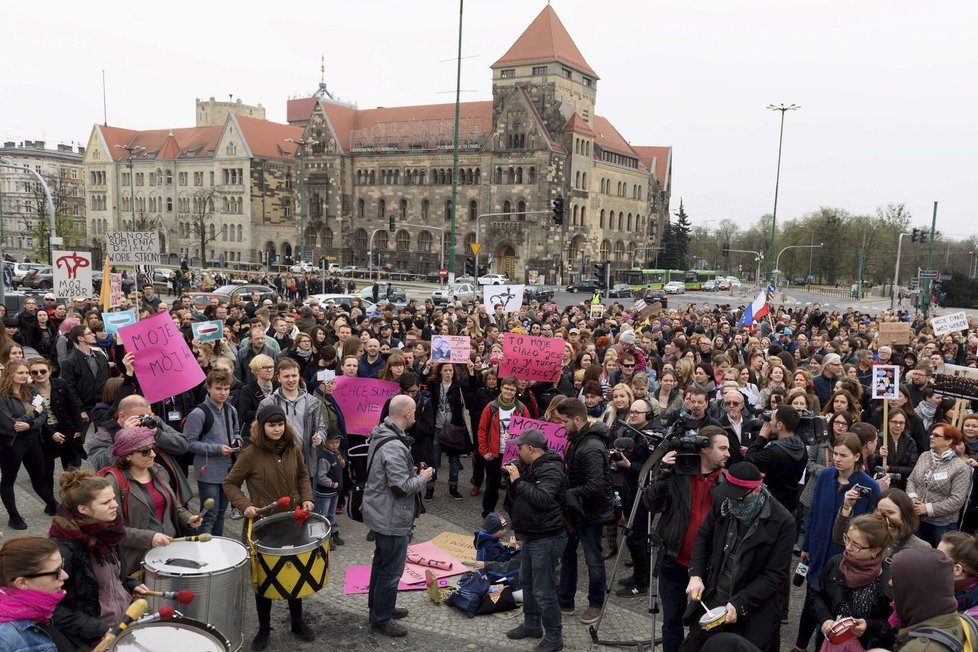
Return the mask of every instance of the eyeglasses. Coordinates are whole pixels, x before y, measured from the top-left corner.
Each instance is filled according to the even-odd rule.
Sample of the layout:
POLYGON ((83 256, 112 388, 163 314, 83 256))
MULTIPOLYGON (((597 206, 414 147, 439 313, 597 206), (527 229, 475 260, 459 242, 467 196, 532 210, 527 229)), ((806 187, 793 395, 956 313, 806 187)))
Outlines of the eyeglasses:
POLYGON ((46 369, 41 369, 37 370, 31 370, 30 373, 31 376, 44 376, 48 374, 48 370, 46 369))
POLYGON ((22 575, 23 578, 28 579, 46 577, 50 576, 56 579, 59 578, 63 571, 64 567, 64 563, 62 563, 57 569, 52 571, 29 574, 22 575))
POLYGON ((725 402, 722 404, 726 407, 741 407, 743 404, 739 402, 725 402))
POLYGON ((853 541, 851 537, 845 532, 842 537, 844 546, 852 546, 852 548, 858 552, 866 550, 870 548, 869 546, 863 546, 853 541))
POLYGON ((272 371, 276 368, 273 366, 263 366, 259 368, 261 369, 259 370, 266 370, 264 371, 272 370, 272 371))
POLYGON ((144 448, 137 451, 137 452, 144 457, 148 457, 152 454, 156 454, 156 446, 152 446, 150 447, 144 448))
POLYGON ((904 420, 890 420, 889 423, 894 426, 904 426, 906 425, 906 421, 904 420))

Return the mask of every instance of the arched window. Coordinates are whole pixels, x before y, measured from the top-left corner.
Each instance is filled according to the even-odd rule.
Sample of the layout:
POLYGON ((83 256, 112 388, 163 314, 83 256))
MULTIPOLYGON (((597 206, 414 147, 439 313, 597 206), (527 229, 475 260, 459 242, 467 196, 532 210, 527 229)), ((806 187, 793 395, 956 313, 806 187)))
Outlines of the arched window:
POLYGON ((445 221, 450 221, 452 217, 452 200, 446 200, 444 209, 444 213, 445 221))
POLYGON ((406 199, 401 199, 399 203, 399 216, 401 220, 406 220, 407 218, 408 203, 406 199))
POLYGON ((238 225, 236 231, 237 229, 237 241, 239 242, 243 242, 243 227, 242 225, 238 225))
MULTIPOLYGON (((169 198, 166 198, 166 211, 169 212, 173 212, 173 202, 172 198, 167 197, 169 198)), ((104 205, 103 208, 104 210, 104 205)))
POLYGON ((380 199, 378 205, 378 218, 382 220, 386 218, 386 202, 384 199, 380 199))
POLYGON ((354 237, 354 249, 357 251, 362 252, 366 251, 368 244, 368 236, 366 230, 362 228, 356 230, 354 237))
POLYGON ((331 249, 334 245, 333 241, 334 237, 333 231, 330 227, 326 227, 324 237, 324 246, 331 249))
POLYGON ((361 220, 364 219, 365 207, 365 202, 362 198, 357 200, 357 218, 361 220))
POLYGON ((475 170, 474 182, 477 186, 481 184, 481 169, 477 168, 475 170))
POLYGON ((577 205, 574 205, 573 208, 571 225, 575 227, 578 223, 578 219, 579 209, 577 205))
POLYGON ((602 261, 609 259, 610 255, 611 248, 611 244, 609 240, 606 239, 601 242, 599 256, 602 261))
POLYGON ((517 205, 518 219, 522 221, 525 220, 526 214, 525 216, 526 210, 526 203, 524 200, 520 200, 517 205))
POLYGON ((580 218, 580 225, 586 228, 587 227, 586 220, 586 207, 582 205, 581 209, 580 218))
POLYGON ((626 226, 627 231, 632 231, 632 215, 630 212, 627 216, 627 228, 626 226))
POLYGON ((384 230, 376 231, 373 237, 373 250, 376 251, 382 252, 387 250, 389 246, 389 238, 388 231, 384 230))
POLYGON ((585 190, 587 189, 587 185, 586 172, 582 173, 582 179, 580 188, 585 190))
POLYGON ((530 167, 528 172, 528 176, 527 183, 530 184, 536 184, 536 171, 535 167, 530 167))
POLYGON ((430 203, 428 199, 423 199, 421 205, 421 216, 422 220, 427 220, 429 215, 429 211, 430 203))
POLYGON ((418 237, 418 246, 419 252, 426 253, 430 253, 432 250, 433 240, 430 232, 422 231, 418 237))
POLYGON ((622 261, 624 258, 625 247, 623 241, 617 241, 614 247, 614 261, 622 261))
POLYGON ((215 225, 211 223, 208 227, 208 238, 212 241, 216 239, 215 225))
POLYGON ((410 234, 405 230, 399 230, 396 235, 396 248, 398 252, 405 252, 409 251, 410 245, 410 234))
POLYGON ((516 183, 518 184, 522 184, 523 182, 523 168, 521 167, 517 167, 516 172, 516 183))
POLYGON ((509 202, 508 200, 504 202, 503 207, 503 213, 508 216, 511 214, 512 210, 510 200, 509 202))
POLYGON ((599 215, 599 228, 604 230, 605 226, 605 210, 601 208, 599 215))
POLYGON ((502 182, 502 169, 501 167, 497 167, 495 171, 495 179, 494 183, 498 185, 503 183, 502 182))
POLYGON ((617 227, 620 232, 623 229, 624 223, 624 213, 620 211, 618 215, 618 223, 617 227))
POLYGON ((228 231, 228 225, 224 224, 226 225, 222 225, 221 230, 221 237, 222 241, 227 241, 228 231))
POLYGON ((476 222, 478 215, 478 202, 472 199, 469 203, 469 220, 472 222, 476 222))
POLYGON ((575 172, 575 180, 574 187, 579 189, 580 185, 581 175, 580 171, 576 171, 578 172, 575 172))
POLYGON ((515 182, 515 170, 512 166, 508 169, 507 182, 509 184, 514 184, 515 182))

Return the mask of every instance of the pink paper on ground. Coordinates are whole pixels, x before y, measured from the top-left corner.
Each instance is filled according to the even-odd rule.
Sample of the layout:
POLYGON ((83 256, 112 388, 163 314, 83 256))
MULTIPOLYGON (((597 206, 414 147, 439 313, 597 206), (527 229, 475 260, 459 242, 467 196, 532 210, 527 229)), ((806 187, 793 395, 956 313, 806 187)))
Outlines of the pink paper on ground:
MULTIPOLYGON (((344 582, 344 595, 361 594, 367 594, 369 591, 369 579, 371 570, 371 566, 347 566, 344 582)), ((402 582, 398 586, 398 591, 423 590, 427 587, 423 581, 419 584, 406 584, 402 582)), ((439 579, 439 587, 447 587, 449 583, 447 579, 439 579)))
POLYGON ((425 571, 429 570, 439 579, 465 573, 468 569, 459 560, 445 552, 431 541, 421 543, 410 545, 407 550, 408 554, 418 554, 427 559, 443 561, 451 564, 451 570, 447 570, 406 563, 404 572, 401 577, 401 583, 410 584, 425 583, 425 571))

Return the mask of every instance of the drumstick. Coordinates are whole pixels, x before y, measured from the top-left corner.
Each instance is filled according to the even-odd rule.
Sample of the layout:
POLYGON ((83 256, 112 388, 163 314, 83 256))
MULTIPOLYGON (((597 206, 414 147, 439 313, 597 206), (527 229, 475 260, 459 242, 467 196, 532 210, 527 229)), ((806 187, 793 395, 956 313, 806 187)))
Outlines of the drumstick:
POLYGON ((148 602, 141 598, 134 601, 125 611, 125 615, 120 623, 105 634, 103 638, 92 652, 104 652, 112 642, 116 638, 129 627, 129 625, 144 615, 148 608, 148 602))
POLYGON ((278 499, 272 503, 264 507, 257 509, 257 514, 262 514, 272 509, 277 508, 281 508, 288 507, 291 502, 291 498, 287 496, 283 496, 278 499))
POLYGON ((215 498, 207 498, 202 505, 203 509, 199 515, 202 518, 206 512, 214 506, 215 502, 215 498))
POLYGON ((136 621, 137 626, 138 625, 168 620, 172 619, 177 612, 170 606, 161 607, 155 614, 145 616, 136 621))
POLYGON ((153 597, 158 597, 171 600, 175 600, 178 604, 186 605, 194 601, 195 597, 195 591, 184 589, 186 590, 175 591, 146 591, 145 595, 153 597))
POLYGON ((213 539, 213 535, 208 533, 204 533, 204 534, 192 536, 179 537, 171 539, 170 543, 177 542, 208 542, 213 539))

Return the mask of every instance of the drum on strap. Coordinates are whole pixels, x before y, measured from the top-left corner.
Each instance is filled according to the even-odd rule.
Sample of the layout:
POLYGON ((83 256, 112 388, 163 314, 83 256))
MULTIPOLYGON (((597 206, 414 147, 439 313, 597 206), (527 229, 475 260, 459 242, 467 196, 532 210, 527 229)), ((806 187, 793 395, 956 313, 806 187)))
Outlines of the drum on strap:
POLYGON ((182 618, 174 620, 132 625, 117 637, 107 649, 116 652, 231 652, 231 644, 225 636, 213 626, 189 618, 182 618))
MULTIPOLYGON (((178 591, 184 589, 193 590, 196 594, 193 603, 179 606, 179 610, 185 617, 213 626, 230 641, 231 650, 239 650, 243 643, 242 615, 244 608, 244 598, 248 580, 248 550, 241 542, 229 538, 215 537, 209 542, 181 541, 150 549, 143 558, 144 584, 153 591, 178 591)), ((154 597, 147 597, 152 612, 165 605, 175 606, 173 602, 154 597)), ((189 652, 193 647, 171 647, 167 649, 189 652)))
POLYGON ((328 583, 329 571, 329 539, 331 528, 327 518, 312 512, 302 524, 297 523, 291 511, 269 516, 248 524, 248 539, 251 547, 252 565, 252 582, 256 593, 263 597, 276 600, 302 598, 321 590, 328 583))

